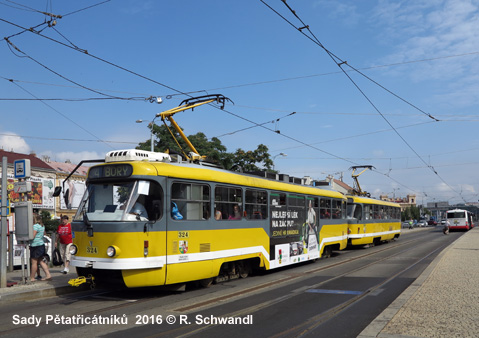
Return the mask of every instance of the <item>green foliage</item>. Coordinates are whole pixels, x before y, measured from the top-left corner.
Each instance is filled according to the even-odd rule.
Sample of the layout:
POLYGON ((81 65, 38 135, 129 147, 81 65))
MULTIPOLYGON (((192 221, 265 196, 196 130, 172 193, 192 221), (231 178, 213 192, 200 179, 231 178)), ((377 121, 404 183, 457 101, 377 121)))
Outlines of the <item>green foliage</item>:
POLYGON ((118 188, 117 193, 118 203, 120 203, 122 204, 126 202, 128 197, 129 197, 130 191, 131 190, 127 187, 123 186, 119 187, 118 188))
MULTIPOLYGON (((262 144, 258 145, 257 149, 246 151, 242 149, 238 149, 233 153, 228 153, 226 148, 217 137, 213 137, 210 141, 202 131, 196 134, 187 136, 200 155, 205 156, 209 162, 216 163, 229 170, 247 171, 272 170, 273 164, 267 146, 262 144)), ((182 150, 187 154, 191 151, 175 129, 170 127, 171 134, 166 125, 153 125, 154 141, 154 150, 164 152, 168 149, 171 154, 175 152, 182 154, 182 150), (173 133, 180 146, 173 140, 171 133, 173 133)), ((151 146, 150 139, 139 144, 135 149, 151 150, 151 146)))
POLYGON ((52 233, 56 231, 60 223, 61 222, 57 219, 52 219, 51 216, 50 212, 45 210, 42 210, 40 213, 43 223, 45 227, 45 232, 48 233, 52 233))
POLYGON ((409 206, 411 207, 407 207, 401 214, 401 217, 402 221, 410 220, 410 219, 414 220, 418 220, 420 219, 421 211, 419 207, 415 206, 409 206))
POLYGON ((245 151, 241 148, 237 149, 233 156, 232 161, 246 172, 251 171, 258 171, 264 169, 271 169, 273 165, 273 162, 270 157, 267 146, 260 144, 255 151, 245 151))

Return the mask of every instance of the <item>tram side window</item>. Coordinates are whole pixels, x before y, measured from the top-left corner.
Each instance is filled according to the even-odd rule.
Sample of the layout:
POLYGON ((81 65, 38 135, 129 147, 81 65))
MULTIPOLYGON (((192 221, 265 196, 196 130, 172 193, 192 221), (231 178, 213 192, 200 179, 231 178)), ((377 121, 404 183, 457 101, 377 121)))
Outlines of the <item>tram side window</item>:
MULTIPOLYGON (((303 229, 305 236, 307 231, 309 233, 309 228, 304 224, 306 219, 307 222, 307 211, 305 197, 306 196, 293 194, 288 194, 287 197, 288 203, 286 220, 287 218, 288 227, 291 227, 292 229, 303 229), (302 228, 301 227, 304 225, 304 227, 302 228)), ((294 235, 289 228, 288 230, 288 234, 294 235)))
POLYGON ((378 212, 378 206, 376 205, 371 205, 372 213, 372 219, 377 219, 379 218, 378 215, 379 217, 378 212))
POLYGON ((273 193, 270 195, 271 199, 271 205, 274 206, 286 206, 286 194, 282 193, 273 193))
POLYGON ((225 187, 219 186, 215 188, 215 219, 220 220, 238 220, 242 219, 243 214, 243 210, 242 189, 234 187, 225 187))
POLYGON ((205 184, 179 183, 173 183, 171 196, 172 206, 172 210, 175 203, 178 210, 179 214, 171 215, 173 219, 190 220, 205 220, 210 218, 210 187, 205 184))
POLYGON ((379 211, 378 216, 379 214, 379 219, 386 219, 385 208, 386 207, 378 206, 379 211))
POLYGON ((327 198, 321 198, 320 201, 320 218, 323 219, 331 219, 331 199, 327 198))
POLYGON ((267 195, 266 191, 258 190, 246 189, 245 194, 245 208, 246 218, 250 220, 261 219, 267 219, 267 195))
POLYGON ((341 200, 333 199, 332 202, 332 218, 335 219, 340 219, 341 217, 341 200))
POLYGON ((141 194, 138 198, 137 203, 140 203, 140 209, 142 204, 146 210, 148 216, 144 216, 151 220, 157 220, 161 218, 163 213, 163 191, 160 185, 156 182, 151 181, 149 185, 149 190, 147 195, 143 195, 141 194))
POLYGON ((369 205, 364 205, 364 216, 366 220, 372 219, 371 218, 371 206, 369 205))
POLYGON ((361 220, 362 218, 362 205, 360 204, 355 204, 354 216, 352 216, 358 220, 361 220))
POLYGON ((390 207, 386 208, 388 209, 388 214, 387 212, 388 218, 389 220, 394 219, 394 211, 395 213, 394 207, 390 207))

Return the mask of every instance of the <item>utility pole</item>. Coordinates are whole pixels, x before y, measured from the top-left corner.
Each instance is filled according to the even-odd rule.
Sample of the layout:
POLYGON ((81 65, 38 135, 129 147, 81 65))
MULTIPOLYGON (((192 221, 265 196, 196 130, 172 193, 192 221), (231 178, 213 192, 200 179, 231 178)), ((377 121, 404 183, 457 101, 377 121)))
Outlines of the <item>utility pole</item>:
POLYGON ((7 158, 5 155, 2 159, 2 185, 1 198, 2 202, 1 211, 1 231, 0 252, 3 254, 0 254, 0 288, 6 288, 7 284, 7 271, 6 267, 7 259, 5 253, 7 249, 7 158))

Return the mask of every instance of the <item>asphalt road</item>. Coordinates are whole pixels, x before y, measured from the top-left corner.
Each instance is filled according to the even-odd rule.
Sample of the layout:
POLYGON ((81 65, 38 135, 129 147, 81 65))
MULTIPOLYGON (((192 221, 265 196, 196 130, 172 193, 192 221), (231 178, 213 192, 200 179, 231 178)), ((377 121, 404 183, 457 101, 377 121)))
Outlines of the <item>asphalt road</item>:
POLYGON ((464 233, 454 233, 445 237, 438 227, 412 231, 405 230, 399 240, 374 247, 341 251, 328 259, 321 259, 315 262, 215 285, 209 288, 192 288, 184 292, 174 292, 158 288, 119 290, 98 289, 79 294, 0 305, 0 337, 30 337, 34 336, 65 337, 127 336, 136 337, 243 337, 247 336, 262 337, 355 337, 415 280, 439 252, 464 233))

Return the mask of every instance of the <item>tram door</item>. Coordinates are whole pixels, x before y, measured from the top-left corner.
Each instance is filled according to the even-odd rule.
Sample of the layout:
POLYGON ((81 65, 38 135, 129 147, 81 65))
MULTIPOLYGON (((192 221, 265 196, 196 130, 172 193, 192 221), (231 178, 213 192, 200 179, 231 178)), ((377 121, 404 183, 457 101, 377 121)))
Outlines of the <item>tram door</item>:
POLYGON ((167 265, 167 276, 166 280, 167 284, 178 283, 194 279, 204 279, 213 276, 213 262, 210 257, 211 244, 214 239, 210 237, 211 211, 211 189, 208 184, 195 181, 182 181, 170 180, 168 183, 170 197, 167 201, 166 227, 167 265))
POLYGON ((155 182, 150 188, 147 204, 150 207, 149 212, 150 215, 150 209, 154 216, 152 220, 154 222, 149 222, 150 229, 146 229, 147 234, 148 242, 144 243, 145 249, 145 253, 147 249, 146 246, 149 246, 149 255, 159 258, 165 262, 161 270, 155 269, 155 279, 158 278, 160 285, 166 283, 166 260, 167 254, 166 239, 167 221, 168 217, 166 201, 167 199, 167 181, 166 177, 155 177, 155 182))

